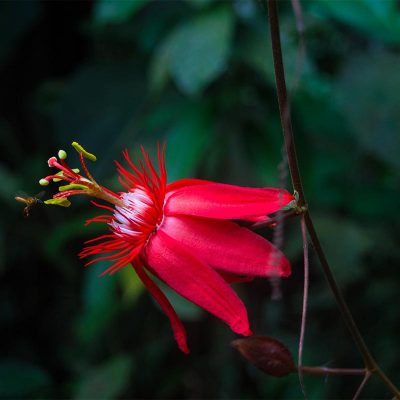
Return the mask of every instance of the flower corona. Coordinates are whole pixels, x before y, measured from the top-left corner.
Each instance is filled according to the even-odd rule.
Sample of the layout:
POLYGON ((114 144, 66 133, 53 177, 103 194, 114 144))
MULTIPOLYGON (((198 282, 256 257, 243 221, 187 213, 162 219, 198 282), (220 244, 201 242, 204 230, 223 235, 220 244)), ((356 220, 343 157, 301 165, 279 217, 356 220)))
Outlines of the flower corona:
POLYGON ((185 353, 189 352, 184 327, 169 301, 151 278, 151 274, 164 282, 179 294, 226 322, 234 332, 246 336, 251 334, 246 308, 229 284, 258 277, 275 276, 286 277, 292 272, 287 258, 267 240, 231 220, 258 221, 266 220, 269 215, 293 204, 294 198, 287 190, 272 188, 248 188, 196 179, 183 179, 168 184, 164 157, 165 147, 158 147, 158 172, 153 165, 147 152, 142 148, 143 161, 136 165, 131 161, 127 149, 123 153, 128 169, 116 162, 119 179, 126 191, 117 193, 98 184, 89 171, 85 159, 96 162, 96 157, 75 141, 72 145, 79 154, 81 165, 85 176, 81 175, 79 169, 73 169, 66 163, 67 153, 61 149, 56 157, 48 159, 48 166, 59 171, 41 179, 40 184, 45 187, 51 181, 68 183, 59 187, 58 193, 44 203, 69 207, 71 196, 81 194, 104 201, 107 205, 92 201, 94 205, 109 213, 89 219, 87 223, 105 223, 108 227, 108 233, 86 242, 86 247, 79 253, 80 258, 93 257, 86 265, 102 260, 109 260, 113 264, 102 273, 111 274, 131 263, 138 276, 169 318, 174 335, 180 349, 185 353))

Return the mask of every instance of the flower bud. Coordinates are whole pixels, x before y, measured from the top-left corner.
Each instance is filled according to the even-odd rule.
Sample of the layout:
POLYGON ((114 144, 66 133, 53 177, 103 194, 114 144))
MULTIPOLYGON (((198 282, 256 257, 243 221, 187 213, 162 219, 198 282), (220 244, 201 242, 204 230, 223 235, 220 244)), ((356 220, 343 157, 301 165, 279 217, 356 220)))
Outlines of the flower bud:
POLYGON ((231 345, 238 350, 245 359, 267 374, 277 377, 285 376, 296 371, 297 369, 295 365, 291 354, 287 347, 277 340, 266 336, 254 335, 247 338, 243 338, 232 341, 231 345))

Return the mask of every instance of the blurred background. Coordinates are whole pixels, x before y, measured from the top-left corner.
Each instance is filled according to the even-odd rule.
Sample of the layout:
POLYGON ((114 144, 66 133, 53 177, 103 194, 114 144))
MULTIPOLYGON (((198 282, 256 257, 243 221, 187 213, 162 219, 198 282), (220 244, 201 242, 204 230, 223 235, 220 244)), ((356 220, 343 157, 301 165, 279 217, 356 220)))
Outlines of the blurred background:
MULTIPOLYGON (((297 376, 273 379, 246 363, 229 344, 236 336, 221 322, 164 288, 187 327, 191 356, 179 353, 167 321, 128 266, 112 277, 97 277, 108 265, 102 262, 85 269, 77 256, 83 242, 104 231, 104 226, 83 226, 85 220, 99 213, 83 199, 74 198, 71 208, 35 206, 27 219, 13 197, 22 190, 32 196, 42 190, 37 180, 48 174, 46 160, 60 148, 69 150, 72 167, 79 163, 69 145, 75 139, 99 157, 90 169, 98 180, 115 190, 120 190, 113 162, 127 147, 135 158, 141 143, 152 153, 158 141, 167 142, 167 168, 170 181, 183 177, 195 177, 248 186, 277 186, 285 175, 279 172, 282 143, 265 6, 253 0, 111 1, 57 2, 33 1, 0 1, 0 200, 1 204, 0 239, 0 398, 71 398, 75 399, 154 398, 235 398, 293 399, 301 397, 297 376)), ((399 237, 400 117, 400 4, 396 0, 316 1, 303 1, 305 49, 303 53, 290 2, 280 2, 281 34, 299 161, 310 208, 333 270, 370 348, 392 380, 400 383, 399 308, 399 237)), ((293 264, 293 276, 281 282, 282 300, 272 301, 269 281, 262 279, 235 287, 247 305, 253 331, 280 339, 296 354, 301 313, 302 285, 302 256, 299 221, 290 219, 285 225, 284 250, 293 264)), ((316 259, 312 256, 309 312, 303 364, 359 368, 363 365, 341 319, 316 259)), ((304 377, 310 398, 351 398, 361 379, 357 377, 304 377)), ((391 398, 379 381, 372 378, 362 398, 391 398)), ((267 229, 258 232, 269 238, 273 237, 267 229)), ((48 187, 46 199, 55 188, 48 187)), ((289 180, 282 182, 291 191, 289 180)))

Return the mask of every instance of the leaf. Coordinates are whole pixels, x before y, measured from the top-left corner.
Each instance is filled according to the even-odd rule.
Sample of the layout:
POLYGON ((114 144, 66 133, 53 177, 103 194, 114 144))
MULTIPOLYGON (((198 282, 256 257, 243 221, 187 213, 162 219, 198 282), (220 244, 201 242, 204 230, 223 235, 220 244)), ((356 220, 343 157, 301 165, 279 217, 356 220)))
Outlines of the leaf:
POLYGON ((226 7, 221 7, 179 26, 166 40, 161 46, 153 63, 152 74, 150 78, 153 87, 159 88, 165 82, 167 68, 178 86, 183 92, 189 95, 194 95, 199 93, 223 72, 228 61, 234 25, 234 16, 232 10, 226 7), (157 66, 158 62, 162 65, 157 66))
POLYGON ((120 284, 122 288, 123 296, 123 300, 130 304, 134 303, 136 300, 145 289, 141 281, 138 277, 133 268, 130 268, 130 266, 127 266, 119 271, 117 275, 119 278, 120 284))
POLYGON ((96 0, 93 10, 93 17, 94 22, 102 24, 109 23, 120 23, 125 21, 129 19, 133 16, 143 7, 147 4, 148 0, 96 0))
POLYGON ((50 376, 45 371, 38 367, 27 362, 18 360, 3 360, 0 361, 0 397, 5 398, 16 397, 20 398, 23 397, 30 397, 39 390, 51 384, 50 376))
POLYGON ((77 392, 74 398, 78 400, 95 399, 114 399, 123 393, 130 381, 130 377, 133 365, 131 359, 126 356, 120 355, 97 367, 91 368, 87 374, 82 379, 82 380, 78 386, 77 392))
POLYGON ((137 72, 138 66, 133 62, 128 61, 101 65, 94 64, 83 66, 66 85, 64 91, 53 112, 53 117, 58 136, 60 141, 70 140, 72 134, 78 135, 82 143, 91 143, 91 151, 95 152, 99 149, 107 148, 111 150, 114 143, 121 137, 123 130, 135 116, 135 109, 142 100, 143 84, 137 72))
POLYGON ((342 218, 328 217, 318 217, 314 217, 315 226, 328 259, 334 271, 338 281, 344 286, 356 281, 360 279, 366 272, 363 263, 363 257, 373 244, 372 239, 366 231, 352 222, 342 218))
POLYGON ((166 295, 181 320, 186 321, 191 321, 198 320, 203 313, 202 309, 183 297, 178 294, 172 289, 168 286, 161 282, 157 280, 157 285, 161 288, 162 292, 166 295))
POLYGON ((200 9, 205 7, 209 5, 213 0, 184 0, 193 7, 196 8, 200 9))
POLYGON ((381 160, 386 162, 397 168, 400 168, 400 159, 398 152, 400 145, 400 120, 398 116, 398 95, 400 91, 400 76, 398 72, 398 56, 385 52, 378 52, 373 54, 360 55, 352 59, 344 69, 340 81, 336 95, 336 101, 343 112, 360 145, 366 150, 381 160))
POLYGON ((176 124, 169 129, 169 133, 167 137, 167 168, 169 181, 173 181, 182 178, 193 176, 197 167, 200 163, 205 152, 206 147, 213 135, 212 120, 208 107, 200 104, 198 105, 193 105, 182 110, 182 115, 176 124))
POLYGON ((82 312, 79 316, 76 323, 76 330, 78 338, 85 343, 89 343, 106 329, 110 327, 119 307, 116 290, 117 275, 99 277, 99 274, 105 270, 110 264, 100 260, 85 271, 85 280, 83 290, 83 305, 82 312))
POLYGON ((378 38, 391 43, 400 43, 400 15, 398 11, 398 5, 396 0, 354 0, 338 1, 316 0, 313 5, 315 12, 332 17, 353 27, 360 30, 374 38, 378 38))
MULTIPOLYGON (((300 84, 310 90, 312 84, 320 84, 321 78, 315 73, 315 69, 311 59, 305 54, 301 57, 299 51, 299 45, 297 37, 294 32, 293 22, 284 20, 281 24, 282 45, 283 59, 285 70, 286 82, 289 89, 300 84)), ((258 73, 270 85, 275 86, 275 74, 271 48, 266 44, 270 42, 270 35, 267 26, 263 26, 256 29, 252 27, 243 33, 239 40, 237 48, 237 56, 258 73)))

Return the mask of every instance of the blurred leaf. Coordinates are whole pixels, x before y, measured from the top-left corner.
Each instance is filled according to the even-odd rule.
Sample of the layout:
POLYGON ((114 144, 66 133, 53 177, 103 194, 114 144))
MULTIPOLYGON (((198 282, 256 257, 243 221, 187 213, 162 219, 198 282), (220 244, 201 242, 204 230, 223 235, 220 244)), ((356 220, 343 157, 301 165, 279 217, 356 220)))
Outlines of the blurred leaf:
POLYGON ((182 114, 178 121, 169 130, 167 138, 167 169, 169 182, 182 178, 193 177, 196 169, 201 162, 204 155, 206 147, 213 135, 212 121, 212 117, 208 108, 202 104, 197 104, 186 107, 186 110, 182 110, 182 114))
POLYGON ((400 159, 398 152, 400 145, 400 118, 398 118, 399 106, 398 96, 400 92, 400 76, 398 72, 399 56, 384 52, 379 52, 375 54, 370 53, 352 58, 343 71, 336 96, 339 106, 347 119, 361 146, 375 156, 397 168, 400 167, 400 159))
POLYGON ((149 81, 150 91, 157 93, 161 92, 168 80, 169 74, 170 43, 166 41, 156 49, 152 60, 150 64, 149 71, 149 81))
POLYGON ((148 3, 148 0, 97 0, 94 5, 93 12, 93 18, 94 22, 102 24, 107 23, 120 23, 125 21, 129 19, 133 16, 143 7, 148 3))
POLYGON ((162 282, 156 279, 158 285, 167 297, 180 318, 184 321, 191 321, 199 319, 203 312, 202 309, 183 297, 178 294, 172 289, 168 286, 162 282))
POLYGON ((258 8, 258 4, 255 2, 251 0, 234 0, 233 2, 233 6, 237 15, 244 20, 249 20, 255 17, 259 9, 258 8))
MULTIPOLYGON (((312 61, 306 52, 301 58, 299 51, 299 45, 296 31, 293 25, 293 21, 287 19, 281 21, 282 43, 283 59, 284 63, 286 80, 289 90, 300 83, 308 89, 314 85, 323 85, 323 80, 315 73, 312 61)), ((252 26, 239 38, 239 43, 237 47, 237 54, 240 59, 260 74, 263 79, 270 85, 275 86, 275 80, 274 67, 271 48, 266 44, 270 42, 269 30, 267 26, 263 25, 261 27, 257 26, 256 28, 252 26)))
POLYGON ((248 64, 248 65, 261 74, 265 81, 272 85, 275 79, 274 74, 274 70, 271 50, 266 46, 266 42, 268 35, 267 26, 265 29, 260 31, 252 30, 247 31, 239 40, 239 45, 237 49, 239 58, 248 64))
POLYGON ((207 6, 208 5, 214 1, 212 0, 185 0, 187 3, 194 7, 199 9, 207 6))
POLYGON ((14 360, 4 360, 0 360, 0 397, 4 398, 19 397, 17 398, 26 397, 30 397, 39 390, 51 384, 49 375, 40 368, 24 361, 14 360))
POLYGON ((32 0, 27 2, 9 1, 0 1, 0 65, 4 64, 8 55, 18 46, 18 41, 32 26, 39 14, 40 8, 40 4, 37 0, 32 0))
MULTIPOLYGON (((65 249, 70 241, 75 238, 82 237, 86 238, 95 232, 97 233, 101 227, 94 224, 89 225, 85 228, 84 223, 86 216, 73 211, 72 207, 67 209, 58 210, 69 216, 68 218, 61 223, 52 227, 51 235, 48 235, 43 243, 43 249, 47 257, 53 261, 56 266, 66 271, 70 268, 69 259, 61 256, 65 251, 65 249)), ((55 206, 47 206, 51 208, 55 206)))
POLYGON ((99 261, 84 271, 83 304, 82 312, 77 321, 76 329, 79 339, 86 343, 91 341, 105 330, 110 327, 119 307, 116 290, 117 275, 99 277, 99 275, 110 266, 108 262, 99 261))
POLYGON ((382 39, 389 42, 396 43, 400 43, 400 14, 398 8, 398 2, 395 0, 352 0, 340 1, 314 0, 314 11, 339 19, 338 20, 358 29, 372 37, 382 39))
POLYGON ((121 355, 112 358, 111 360, 99 366, 90 368, 89 372, 83 377, 79 385, 74 399, 80 400, 95 399, 114 399, 123 393, 124 389, 129 385, 131 372, 133 367, 132 360, 126 356, 121 355))
POLYGON ((122 288, 123 296, 123 300, 130 304, 134 303, 136 300, 144 290, 145 288, 141 281, 138 277, 133 268, 129 265, 120 270, 117 275, 119 279, 122 288))
POLYGON ((152 74, 149 79, 154 89, 159 90, 165 82, 167 69, 171 74, 178 87, 185 93, 191 95, 197 94, 222 73, 227 63, 231 46, 232 35, 234 26, 234 16, 231 8, 221 7, 210 12, 180 26, 171 34, 161 46, 153 61, 152 74))
POLYGON ((81 68, 70 81, 66 84, 64 93, 58 103, 53 116, 60 142, 73 139, 72 135, 76 135, 84 143, 91 143, 93 147, 92 152, 102 149, 111 147, 121 135, 123 130, 134 116, 135 109, 143 100, 143 81, 140 77, 135 63, 126 61, 111 64, 97 65, 87 65, 81 68))
POLYGON ((335 218, 331 216, 314 217, 315 226, 328 259, 331 265, 339 284, 345 286, 360 279, 367 272, 363 264, 363 257, 373 244, 373 242, 369 235, 360 227, 345 219, 335 218))

